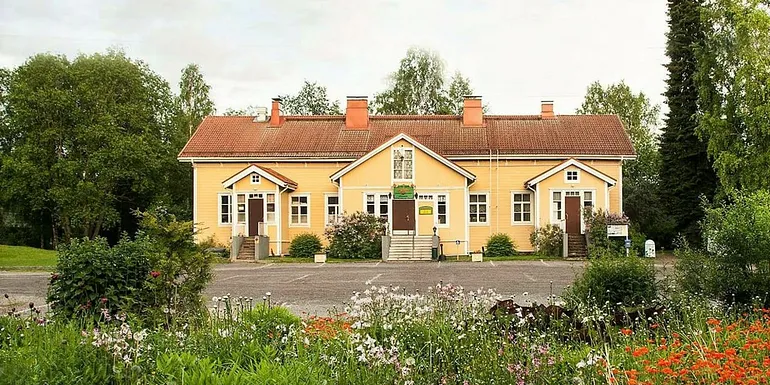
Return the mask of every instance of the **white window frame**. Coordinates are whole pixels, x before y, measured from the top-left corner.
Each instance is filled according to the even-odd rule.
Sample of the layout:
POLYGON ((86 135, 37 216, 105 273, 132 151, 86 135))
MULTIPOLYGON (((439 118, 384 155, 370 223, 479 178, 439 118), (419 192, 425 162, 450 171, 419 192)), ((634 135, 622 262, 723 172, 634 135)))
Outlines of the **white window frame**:
MULTIPOLYGON (((490 222, 489 199, 489 192, 469 192, 468 197, 468 218, 465 218, 471 226, 489 226, 490 222), (485 200, 484 204, 485 208, 485 212, 484 213, 486 218, 484 222, 475 222, 471 221, 471 217, 473 214, 470 209, 471 205, 475 205, 479 206, 478 202, 471 202, 471 195, 485 196, 485 200)), ((477 215, 477 219, 479 215, 479 211, 477 207, 476 217, 477 215)))
POLYGON ((511 225, 532 225, 535 212, 534 202, 533 201, 534 197, 531 191, 520 190, 511 191, 511 225), (521 214, 522 220, 515 220, 515 209, 516 205, 520 205, 522 208, 521 214), (525 202, 526 201, 516 202, 515 199, 515 195, 525 195, 529 196, 529 200, 525 202), (524 216, 525 211, 523 210, 524 204, 529 203, 529 210, 527 213, 530 215, 529 220, 523 220, 524 216))
POLYGON ((414 147, 407 147, 399 146, 397 147, 392 147, 391 150, 391 164, 390 162, 391 178, 392 182, 406 182, 415 180, 415 162, 416 152, 414 147), (402 178, 396 178, 395 175, 396 168, 395 167, 396 153, 402 150, 411 152, 411 159, 412 163, 411 168, 411 178, 403 178, 406 170, 402 162, 402 178))
POLYGON ((591 202, 592 211, 595 208, 596 204, 596 194, 594 190, 583 190, 582 192, 581 190, 582 200, 581 198, 582 209, 586 209, 586 202, 591 202), (585 198, 586 193, 590 193, 592 199, 588 200, 585 198))
POLYGON ((551 223, 561 223, 564 219, 564 199, 565 195, 563 190, 550 190, 549 193, 549 210, 551 219, 551 223), (557 200, 554 199, 554 194, 559 192, 559 199, 557 200), (559 208, 560 209, 556 210, 555 202, 559 204, 559 208), (561 219, 556 214, 557 212, 561 214, 561 219))
POLYGON ((568 169, 564 171, 564 179, 565 183, 575 184, 576 183, 580 183, 580 170, 578 169, 568 169), (573 180, 569 179, 569 174, 574 172, 576 174, 576 178, 573 180))
POLYGON ((434 196, 434 223, 437 228, 450 228, 450 194, 442 192, 443 193, 437 193, 433 194, 434 196), (445 202, 444 200, 446 210, 445 215, 446 219, 446 223, 442 224, 439 221, 439 196, 445 196, 445 202))
POLYGON ((279 196, 274 192, 267 192, 263 194, 264 204, 264 215, 265 223, 272 224, 277 223, 277 219, 278 205, 277 201, 279 196), (273 195, 273 212, 268 211, 268 205, 271 204, 268 200, 268 196, 273 195), (273 218, 270 219, 268 214, 273 214, 273 218))
POLYGON ((217 193, 217 220, 219 226, 231 226, 233 223, 233 214, 232 193, 217 193), (227 204, 229 212, 228 211, 229 222, 222 222, 222 197, 228 197, 228 204, 227 204))
POLYGON ((311 219, 311 201, 310 194, 290 194, 289 197, 289 210, 288 214, 289 218, 289 227, 310 227, 311 219), (307 223, 295 223, 293 220, 292 207, 298 207, 298 221, 301 217, 301 209, 302 205, 294 205, 293 200, 294 197, 300 198, 305 197, 307 202, 306 204, 307 208, 307 223))
POLYGON ((257 173, 251 173, 249 179, 250 177, 250 184, 252 185, 256 185, 261 184, 261 176, 257 173))
POLYGON ((324 206, 325 212, 324 210, 325 225, 330 225, 340 220, 341 214, 340 206, 339 195, 335 193, 325 193, 324 196, 324 206), (329 208, 333 206, 337 207, 336 208, 336 212, 333 219, 330 219, 329 208), (331 197, 337 198, 337 203, 334 205, 329 205, 329 198, 333 198, 331 197))
POLYGON ((392 206, 391 199, 388 192, 383 192, 381 191, 377 192, 365 191, 362 196, 363 202, 363 212, 370 215, 374 215, 378 217, 382 216, 381 212, 381 208, 382 204, 381 197, 383 196, 387 198, 387 204, 388 208, 387 217, 388 227, 390 228, 391 224, 392 214, 392 206), (374 196, 374 213, 372 214, 368 213, 367 200, 367 196, 372 195, 374 196))

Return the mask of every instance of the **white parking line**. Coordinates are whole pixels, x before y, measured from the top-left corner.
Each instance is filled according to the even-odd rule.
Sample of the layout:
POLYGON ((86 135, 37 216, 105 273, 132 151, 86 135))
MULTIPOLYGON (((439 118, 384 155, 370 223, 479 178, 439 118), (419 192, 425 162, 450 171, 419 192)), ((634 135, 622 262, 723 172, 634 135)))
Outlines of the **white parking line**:
POLYGON ((543 259, 540 259, 540 261, 543 265, 547 266, 551 266, 550 265, 546 263, 543 259))
POLYGON ((376 263, 375 266, 376 267, 383 261, 380 261, 376 263))
POLYGON ((291 280, 285 283, 292 283, 301 280, 311 275, 309 274, 307 274, 302 276, 291 280))
POLYGON ((217 280, 220 281, 225 281, 236 278, 249 277, 249 275, 235 275, 233 276, 227 277, 219 279, 217 280))
POLYGON ((315 266, 315 268, 319 268, 324 266, 326 263, 327 262, 324 262, 320 264, 321 265, 315 266))
POLYGON ((494 267, 497 266, 491 261, 488 262, 494 267))
POLYGON ((535 279, 531 276, 529 274, 523 273, 524 276, 528 279, 533 282, 536 282, 536 279, 535 279))
POLYGON ((256 268, 258 269, 267 268, 274 265, 274 263, 267 263, 269 264, 256 268))
POLYGON ((371 279, 365 282, 365 285, 371 285, 373 281, 374 281, 379 278, 382 274, 379 274, 377 275, 371 279))

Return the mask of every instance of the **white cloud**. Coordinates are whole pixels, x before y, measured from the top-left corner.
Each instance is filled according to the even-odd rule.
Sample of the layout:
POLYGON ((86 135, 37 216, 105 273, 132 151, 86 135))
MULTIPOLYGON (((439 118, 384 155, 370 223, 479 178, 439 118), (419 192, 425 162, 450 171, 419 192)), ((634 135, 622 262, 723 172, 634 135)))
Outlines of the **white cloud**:
POLYGON ((159 1, 145 0, 109 2, 94 0, 56 3, 42 0, 0 0, 0 66, 16 66, 37 52, 56 52, 72 56, 120 46, 132 57, 144 60, 175 87, 181 69, 189 62, 199 63, 211 87, 218 110, 255 104, 266 105, 274 95, 295 92, 305 78, 328 86, 331 96, 342 100, 348 94, 374 94, 385 87, 384 81, 410 46, 421 46, 437 51, 445 60, 450 71, 459 70, 468 77, 494 113, 538 113, 541 99, 554 99, 557 113, 571 113, 581 102, 586 86, 593 81, 614 82, 624 79, 633 89, 645 92, 654 102, 661 103, 664 86, 666 12, 665 1, 604 0, 478 1, 360 1, 338 0, 314 1, 159 1))

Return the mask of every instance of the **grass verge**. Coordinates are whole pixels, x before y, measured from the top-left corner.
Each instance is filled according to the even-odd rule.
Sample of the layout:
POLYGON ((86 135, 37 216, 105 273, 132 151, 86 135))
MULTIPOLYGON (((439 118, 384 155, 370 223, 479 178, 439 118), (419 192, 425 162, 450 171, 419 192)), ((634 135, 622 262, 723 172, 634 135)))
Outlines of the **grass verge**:
POLYGON ((56 251, 23 246, 14 246, 0 245, 0 270, 51 270, 55 267, 57 260, 57 256, 56 251))

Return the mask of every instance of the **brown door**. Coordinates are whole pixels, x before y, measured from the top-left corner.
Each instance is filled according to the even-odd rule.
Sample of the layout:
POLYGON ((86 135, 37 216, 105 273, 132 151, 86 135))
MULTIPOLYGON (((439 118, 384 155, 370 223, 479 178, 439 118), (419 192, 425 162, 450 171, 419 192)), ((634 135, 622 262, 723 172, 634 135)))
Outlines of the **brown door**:
POLYGON ((415 230, 415 200, 392 200, 393 212, 393 230, 415 230))
POLYGON ((248 236, 254 236, 259 235, 259 223, 264 221, 264 216, 263 199, 258 199, 248 199, 248 236))
POLYGON ((581 217, 580 208, 580 196, 566 196, 565 199, 565 206, 566 232, 569 234, 580 234, 580 228, 581 230, 580 221, 581 217))

